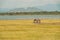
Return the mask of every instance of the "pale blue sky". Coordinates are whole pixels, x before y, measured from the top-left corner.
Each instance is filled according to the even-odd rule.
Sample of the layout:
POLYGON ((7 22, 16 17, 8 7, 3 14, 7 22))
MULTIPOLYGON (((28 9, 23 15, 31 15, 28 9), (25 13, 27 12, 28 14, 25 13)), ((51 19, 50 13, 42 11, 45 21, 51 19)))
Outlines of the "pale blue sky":
POLYGON ((45 6, 49 4, 53 4, 58 6, 55 7, 60 9, 59 5, 60 7, 60 5, 57 4, 60 4, 60 0, 0 0, 0 8, 5 9, 17 8, 21 8, 30 7, 41 6, 45 6))

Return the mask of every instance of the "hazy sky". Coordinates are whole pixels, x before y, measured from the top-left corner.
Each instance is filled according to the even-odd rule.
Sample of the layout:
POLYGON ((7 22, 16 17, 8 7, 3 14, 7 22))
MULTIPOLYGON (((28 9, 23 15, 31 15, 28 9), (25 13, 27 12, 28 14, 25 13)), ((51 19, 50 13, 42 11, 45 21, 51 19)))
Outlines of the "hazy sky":
POLYGON ((59 1, 60 3, 60 0, 0 0, 0 8, 19 8, 17 7, 21 8, 19 7, 24 7, 37 6, 43 6, 47 4, 56 4, 60 4, 59 1))

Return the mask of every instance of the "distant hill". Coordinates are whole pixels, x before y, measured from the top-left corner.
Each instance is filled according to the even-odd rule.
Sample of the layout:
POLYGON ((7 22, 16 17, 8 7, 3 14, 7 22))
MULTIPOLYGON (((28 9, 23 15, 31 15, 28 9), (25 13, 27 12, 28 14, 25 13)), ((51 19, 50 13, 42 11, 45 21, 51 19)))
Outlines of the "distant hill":
POLYGON ((16 8, 12 10, 8 11, 11 12, 40 12, 42 10, 36 7, 29 7, 27 8, 16 8))
POLYGON ((23 8, 10 8, 12 9, 8 8, 0 8, 0 12, 34 12, 47 11, 60 11, 60 4, 46 4, 48 5, 40 6, 29 7, 23 8))
POLYGON ((56 10, 60 11, 60 4, 46 4, 48 5, 40 6, 31 7, 23 8, 16 8, 9 11, 10 12, 35 12, 46 11, 58 11, 56 10))

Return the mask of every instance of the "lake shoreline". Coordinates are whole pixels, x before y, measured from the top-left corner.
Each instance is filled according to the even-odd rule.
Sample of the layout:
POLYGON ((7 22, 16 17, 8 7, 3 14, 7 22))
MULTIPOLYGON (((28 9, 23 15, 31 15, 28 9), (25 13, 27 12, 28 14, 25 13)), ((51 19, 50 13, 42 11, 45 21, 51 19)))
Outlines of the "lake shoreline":
POLYGON ((14 15, 10 16, 6 15, 4 16, 0 16, 0 20, 11 20, 22 19, 38 19, 36 18, 45 19, 60 19, 60 15, 23 15, 17 16, 19 15, 13 16, 14 15))
MULTIPOLYGON (((0 20, 0 22, 4 23, 3 22, 10 22, 11 21, 11 22, 17 22, 17 21, 20 22, 21 20, 22 22, 33 22, 34 19, 16 19, 16 20, 0 20), (2 21, 3 21, 3 22, 2 21)), ((40 19, 41 20, 41 23, 60 23, 60 19, 40 19)))

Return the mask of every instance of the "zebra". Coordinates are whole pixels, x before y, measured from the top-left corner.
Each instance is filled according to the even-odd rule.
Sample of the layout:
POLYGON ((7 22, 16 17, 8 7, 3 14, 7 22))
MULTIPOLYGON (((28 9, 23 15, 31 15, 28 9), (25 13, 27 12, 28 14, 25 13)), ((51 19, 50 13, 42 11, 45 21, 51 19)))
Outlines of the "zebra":
POLYGON ((34 19, 33 22, 34 23, 41 23, 41 21, 38 17, 38 19, 34 19))

